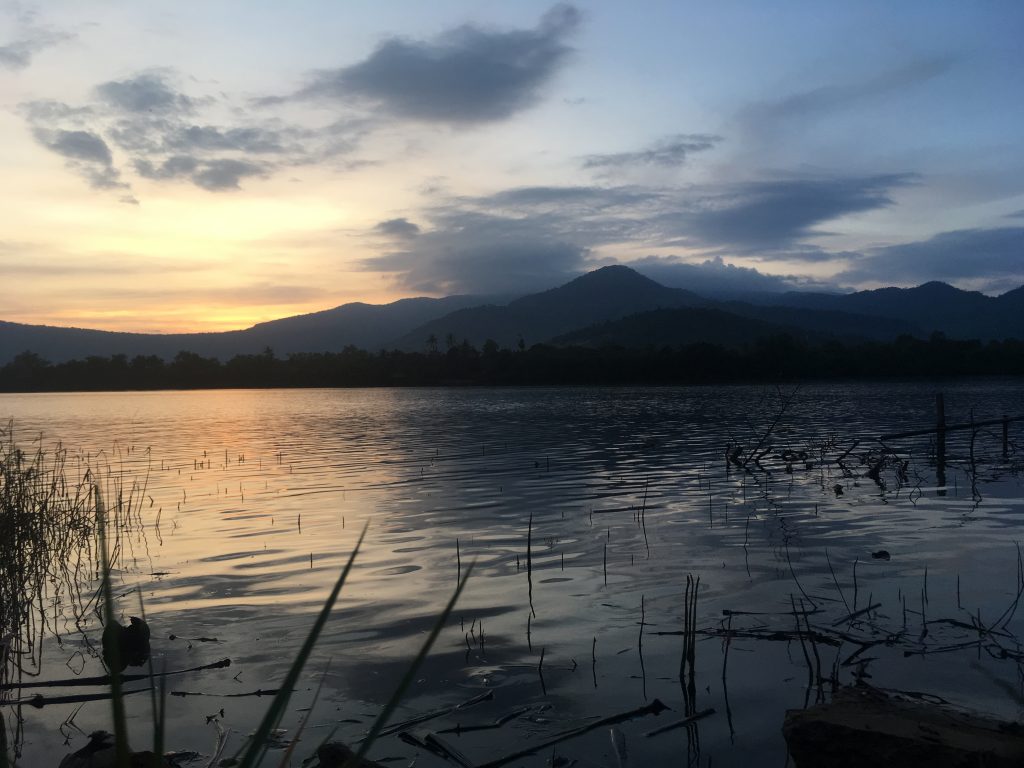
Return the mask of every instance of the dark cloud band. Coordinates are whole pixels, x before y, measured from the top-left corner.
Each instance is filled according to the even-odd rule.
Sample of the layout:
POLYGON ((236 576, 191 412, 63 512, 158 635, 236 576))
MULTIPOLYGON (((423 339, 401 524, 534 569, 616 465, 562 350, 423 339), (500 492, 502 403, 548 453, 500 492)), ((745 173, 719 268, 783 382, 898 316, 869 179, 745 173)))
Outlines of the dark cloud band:
POLYGON ((534 104, 539 98, 542 89, 568 57, 572 49, 564 42, 579 24, 580 14, 572 5, 559 5, 545 14, 536 28, 527 30, 495 31, 467 25, 449 31, 432 40, 422 41, 392 38, 381 44, 367 59, 354 65, 316 73, 311 82, 295 96, 301 98, 318 99, 349 103, 354 97, 369 100, 393 116, 442 123, 478 123, 504 119, 534 104))

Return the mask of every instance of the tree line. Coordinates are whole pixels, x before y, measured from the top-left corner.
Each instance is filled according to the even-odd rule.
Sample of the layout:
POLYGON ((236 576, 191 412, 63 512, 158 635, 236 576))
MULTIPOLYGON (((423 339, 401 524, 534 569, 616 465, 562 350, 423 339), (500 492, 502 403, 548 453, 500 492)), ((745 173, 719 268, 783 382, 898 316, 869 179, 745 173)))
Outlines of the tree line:
POLYGON ((1017 340, 983 342, 954 340, 936 333, 927 340, 904 336, 889 343, 808 342, 786 335, 768 337, 736 349, 701 343, 675 347, 624 348, 559 347, 540 344, 527 348, 508 349, 488 340, 479 351, 467 342, 452 344, 443 352, 431 347, 425 353, 388 350, 372 352, 349 346, 338 353, 303 353, 277 357, 270 348, 259 354, 238 355, 224 362, 183 350, 169 361, 156 356, 94 356, 54 364, 27 350, 0 368, 0 391, 81 391, 231 388, 503 385, 659 385, 793 381, 835 379, 930 378, 969 376, 1024 375, 1024 342, 1017 340))

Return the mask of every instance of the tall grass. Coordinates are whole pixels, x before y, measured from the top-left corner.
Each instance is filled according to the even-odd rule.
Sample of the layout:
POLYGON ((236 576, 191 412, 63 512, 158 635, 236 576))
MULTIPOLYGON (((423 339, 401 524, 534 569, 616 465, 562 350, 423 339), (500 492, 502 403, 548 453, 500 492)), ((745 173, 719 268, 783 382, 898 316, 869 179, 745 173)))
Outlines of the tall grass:
MULTIPOLYGON (((25 450, 15 443, 13 423, 0 428, 0 703, 10 699, 25 677, 38 676, 42 660, 42 637, 47 630, 58 636, 61 630, 48 615, 46 609, 50 600, 78 606, 92 599, 81 595, 80 588, 92 573, 95 517, 88 490, 69 481, 65 465, 67 454, 62 448, 46 453, 38 444, 31 450, 25 450)), ((0 711, 0 766, 7 766, 10 762, 6 712, 0 711)), ((20 718, 11 714, 15 757, 18 749, 22 724, 20 718)), ((76 618, 84 614, 84 608, 76 612, 76 618)))
POLYGON ((83 581, 82 576, 91 569, 94 515, 88 492, 69 483, 65 469, 66 454, 61 448, 47 454, 40 447, 28 453, 15 445, 12 426, 0 429, 0 637, 5 647, 5 663, 0 670, 0 683, 15 681, 23 675, 37 675, 40 658, 40 637, 47 621, 44 599, 51 598, 72 597, 83 581))

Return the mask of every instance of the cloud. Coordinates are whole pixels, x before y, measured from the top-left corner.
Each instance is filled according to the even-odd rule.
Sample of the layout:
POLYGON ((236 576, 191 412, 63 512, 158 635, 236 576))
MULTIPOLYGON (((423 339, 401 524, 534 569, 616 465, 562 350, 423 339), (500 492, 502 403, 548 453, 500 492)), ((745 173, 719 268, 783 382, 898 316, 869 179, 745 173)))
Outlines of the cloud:
POLYGON ((98 135, 85 131, 78 130, 74 131, 59 130, 48 132, 40 131, 35 135, 39 141, 52 150, 72 160, 94 163, 105 166, 112 166, 112 155, 108 146, 98 135))
MULTIPOLYGON (((362 269, 392 273, 399 287, 431 293, 482 293, 531 291, 563 282, 624 246, 684 247, 702 254, 706 260, 696 265, 677 257, 653 257, 637 263, 674 285, 696 280, 708 290, 783 290, 801 287, 797 278, 779 278, 726 263, 721 256, 736 255, 770 261, 847 264, 861 258, 861 254, 831 251, 804 240, 821 234, 820 225, 850 214, 892 205, 890 191, 916 179, 906 174, 869 176, 807 176, 695 187, 593 186, 540 186, 512 188, 481 196, 448 197, 420 214, 430 223, 403 247, 363 261, 362 269)), ((373 234, 402 229, 403 219, 378 224, 373 234)))
POLYGON ((354 98, 362 98, 379 106, 383 111, 402 118, 453 124, 481 123, 505 119, 539 101, 542 90, 566 60, 572 49, 564 41, 579 25, 580 13, 572 5, 559 5, 546 12, 535 29, 502 31, 487 30, 471 25, 460 26, 429 41, 390 38, 377 47, 368 58, 351 66, 317 72, 296 97, 349 103, 354 98))
MULTIPOLYGON (((73 167, 97 188, 128 187, 119 180, 111 147, 127 155, 125 167, 151 181, 165 182, 186 181, 208 191, 238 190, 245 178, 269 175, 280 170, 329 161, 354 152, 368 128, 364 120, 338 120, 317 129, 271 119, 251 117, 244 109, 232 109, 232 119, 226 126, 202 119, 209 107, 223 107, 228 97, 211 98, 184 94, 172 85, 172 71, 149 71, 122 80, 103 83, 92 90, 98 100, 84 105, 72 105, 52 100, 39 100, 20 104, 20 111, 42 144, 50 150, 69 158, 69 153, 87 151, 89 147, 63 146, 62 134, 72 134, 80 143, 88 134, 93 149, 104 148, 105 157, 79 158, 73 167)), ((356 167, 361 161, 350 158, 345 168, 356 167)))
MULTIPOLYGON (((82 278, 99 277, 106 282, 110 276, 132 275, 150 277, 157 275, 165 277, 181 274, 195 274, 217 270, 216 266, 205 259, 186 260, 176 257, 172 258, 150 257, 141 260, 133 253, 89 250, 69 251, 60 244, 52 241, 0 241, 0 276, 13 277, 67 277, 82 278)), ((81 288, 80 283, 72 283, 77 288, 81 288)))
POLYGON ((90 107, 74 107, 59 101, 46 99, 42 99, 20 104, 19 109, 23 116, 32 124, 54 124, 58 122, 84 126, 94 113, 90 107))
POLYGON ((194 109, 196 101, 170 87, 165 74, 149 72, 141 74, 127 80, 106 82, 97 86, 95 90, 99 98, 114 108, 130 113, 155 113, 190 114, 194 109))
POLYGON ((567 206, 595 210, 628 206, 649 202, 662 196, 655 191, 634 187, 564 186, 532 186, 512 188, 490 195, 467 200, 478 206, 522 210, 552 208, 564 210, 567 206))
POLYGON ((436 215, 432 221, 435 228, 420 234, 409 248, 363 260, 361 267, 368 271, 392 273, 398 286, 415 292, 441 294, 479 293, 484 294, 524 293, 551 287, 577 275, 584 267, 588 250, 584 247, 561 238, 538 221, 461 211, 436 215))
POLYGON ((934 55, 910 61, 900 66, 888 69, 864 80, 838 85, 827 85, 800 91, 778 99, 760 101, 746 107, 740 114, 741 121, 756 130, 764 127, 766 123, 794 120, 805 120, 839 109, 855 108, 866 101, 892 93, 897 93, 940 76, 949 70, 957 60, 953 55, 934 55))
POLYGON ((769 292, 774 293, 811 288, 820 289, 835 289, 829 284, 809 281, 804 278, 788 275, 784 276, 764 274, 756 269, 727 263, 719 256, 699 263, 688 262, 677 256, 662 257, 650 256, 639 260, 628 262, 629 266, 663 285, 687 289, 703 295, 726 297, 732 297, 755 292, 769 292))
POLYGON ((870 176, 837 176, 806 178, 787 178, 738 184, 695 201, 686 209, 660 217, 664 226, 682 238, 696 244, 738 247, 744 249, 774 249, 789 246, 800 239, 821 234, 815 227, 846 215, 887 207, 893 204, 889 191, 914 181, 915 177, 908 174, 882 174, 870 176))
MULTIPOLYGON (((34 138, 46 148, 65 158, 67 165, 86 179, 94 189, 129 189, 129 186, 120 180, 120 173, 113 163, 113 158, 109 147, 99 135, 83 130, 48 130, 37 127, 33 132, 34 138)), ((136 202, 133 196, 124 197, 124 202, 136 202)))
POLYGON ((803 176, 696 187, 602 186, 546 186, 513 188, 485 196, 454 198, 449 208, 527 217, 568 239, 589 247, 616 242, 640 242, 651 246, 720 249, 749 254, 786 251, 789 258, 813 262, 835 257, 802 241, 811 236, 821 236, 820 225, 850 214, 891 206, 890 191, 917 179, 910 174, 885 174, 869 176, 803 176))
POLYGON ((405 218, 395 218, 379 222, 374 228, 374 232, 386 236, 405 239, 410 239, 419 235, 421 231, 419 226, 405 218))
POLYGON ((663 139, 640 151, 588 155, 583 158, 583 167, 587 169, 611 169, 635 166, 650 166, 671 168, 682 166, 691 154, 708 150, 721 141, 721 137, 709 134, 677 134, 663 139))
POLYGON ((142 158, 134 160, 134 166, 138 174, 145 178, 153 180, 167 180, 191 175, 198 167, 199 163, 194 157, 182 155, 177 155, 166 158, 160 165, 156 166, 148 159, 142 158))
POLYGON ((229 159, 219 159, 206 162, 192 175, 192 179, 197 186, 210 191, 220 191, 240 188, 239 181, 245 177, 266 175, 263 166, 241 160, 229 159))
POLYGON ((30 28, 25 30, 23 37, 0 46, 0 68, 18 71, 28 67, 37 53, 66 41, 74 38, 73 34, 45 28, 30 28))
POLYGON ((164 136, 163 143, 169 149, 183 149, 209 151, 237 151, 255 154, 278 154, 287 151, 285 145, 286 141, 285 132, 258 127, 242 127, 223 129, 213 126, 188 125, 175 127, 164 136))
POLYGON ((136 159, 134 166, 138 174, 147 179, 159 181, 182 178, 188 178, 197 186, 210 191, 222 191, 239 189, 241 180, 247 177, 268 175, 268 168, 258 164, 234 159, 201 160, 189 155, 173 155, 157 166, 145 159, 136 159))
POLYGON ((986 229, 978 228, 946 231, 924 240, 875 248, 869 251, 850 269, 837 275, 837 279, 855 284, 868 282, 917 283, 933 280, 940 280, 962 284, 969 281, 984 291, 1004 287, 1015 287, 1024 283, 1024 227, 1001 227, 986 229))

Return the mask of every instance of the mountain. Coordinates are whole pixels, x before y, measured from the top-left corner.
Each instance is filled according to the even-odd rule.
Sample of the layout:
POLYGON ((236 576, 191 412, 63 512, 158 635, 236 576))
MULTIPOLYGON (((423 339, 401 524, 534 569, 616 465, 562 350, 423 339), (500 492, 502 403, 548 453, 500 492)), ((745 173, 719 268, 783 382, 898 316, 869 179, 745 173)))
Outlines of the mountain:
POLYGON ((577 278, 562 286, 515 300, 503 306, 492 305, 462 309, 424 324, 396 340, 395 346, 401 349, 422 350, 428 338, 432 337, 441 342, 450 337, 461 343, 464 338, 477 347, 490 338, 502 346, 514 347, 520 339, 528 346, 587 326, 641 312, 661 308, 710 306, 713 302, 687 290, 666 287, 624 266, 616 265, 601 268, 577 278))
POLYGON ((913 329, 901 321, 842 312, 784 307, 758 307, 739 302, 727 302, 711 307, 673 309, 648 311, 581 329, 553 338, 550 342, 557 345, 647 347, 679 346, 701 342, 730 347, 738 347, 768 336, 787 335, 809 342, 820 342, 832 339, 848 341, 887 341, 913 329))
POLYGON ((485 300, 480 296, 463 296, 439 298, 418 298, 404 299, 384 305, 350 303, 333 309, 257 324, 243 333, 262 349, 268 346, 284 353, 338 351, 349 345, 371 350, 388 347, 395 338, 407 332, 411 328, 464 307, 477 305, 485 300))
MULTIPOLYGON (((571 343, 597 342, 592 327, 654 310, 686 308, 716 309, 717 314, 703 316, 693 332, 680 328, 647 329, 648 335, 632 333, 646 321, 635 321, 603 331, 606 343, 623 343, 626 338, 634 339, 626 345, 646 345, 652 337, 680 339, 676 343, 705 340, 714 343, 727 343, 726 338, 747 340, 754 329, 761 328, 760 335, 782 332, 808 337, 808 329, 818 338, 833 337, 851 340, 890 340, 901 334, 920 334, 919 327, 902 320, 838 310, 823 303, 823 308, 755 305, 737 301, 717 302, 683 289, 668 288, 624 266, 608 266, 582 276, 558 288, 520 298, 505 305, 466 308, 424 324, 394 343, 400 349, 422 350, 428 338, 464 340, 478 347, 488 338, 503 346, 515 346, 521 337, 528 346, 538 342, 571 343), (726 327, 735 329, 735 333, 723 333, 726 327)), ((656 316, 667 323, 699 318, 699 313, 665 313, 656 316)))
POLYGON ((716 308, 686 307, 673 309, 659 309, 635 314, 574 331, 551 339, 551 344, 567 346, 603 347, 607 346, 630 347, 673 347, 698 343, 706 343, 728 347, 738 347, 768 336, 787 334, 806 339, 821 339, 818 334, 796 327, 749 319, 716 308))
POLYGON ((761 306, 743 302, 731 301, 716 305, 722 310, 746 319, 792 329, 805 329, 822 338, 836 338, 848 340, 865 340, 888 341, 902 335, 925 336, 919 327, 904 320, 826 308, 818 309, 784 306, 761 306))
POLYGON ((481 297, 455 296, 440 299, 428 298, 405 299, 384 305, 350 303, 332 309, 261 323, 244 330, 210 333, 180 334, 153 334, 127 333, 0 322, 0 365, 29 349, 52 363, 90 356, 128 355, 155 355, 168 359, 183 350, 210 357, 228 358, 240 354, 256 354, 269 347, 279 353, 338 351, 349 345, 375 350, 416 326, 465 306, 481 303, 481 297))
POLYGON ((938 330, 951 338, 972 339, 1024 338, 1024 286, 997 297, 990 297, 978 292, 962 290, 941 282, 930 282, 913 288, 886 288, 861 291, 849 294, 807 293, 793 292, 760 298, 760 303, 820 310, 825 309, 899 320, 917 328, 918 332, 926 335, 938 330))
POLYGON ((469 296, 405 299, 384 305, 353 303, 322 311, 258 324, 244 330, 199 334, 140 334, 16 324, 0 321, 0 366, 27 349, 52 362, 90 356, 155 355, 168 359, 182 350, 224 359, 240 354, 256 354, 269 347, 279 354, 339 351, 350 345, 373 351, 383 348, 423 351, 432 339, 442 350, 448 342, 467 340, 478 348, 489 338, 506 347, 542 343, 583 344, 674 345, 696 341, 733 345, 761 336, 784 332, 807 339, 892 340, 903 333, 923 337, 939 330, 952 338, 1024 338, 1024 286, 996 298, 935 282, 908 289, 889 288, 846 294, 808 293, 759 294, 746 301, 715 301, 688 290, 667 287, 623 265, 597 269, 556 288, 510 300, 469 296))

